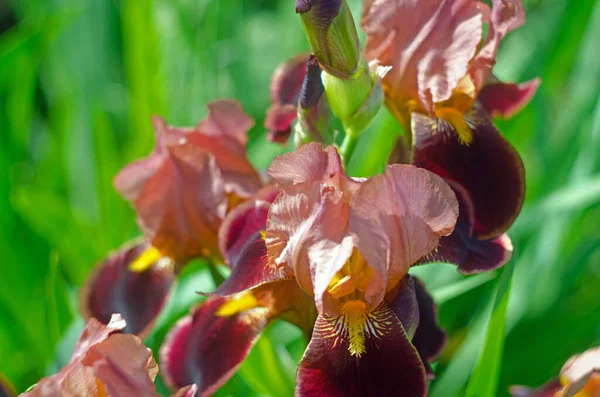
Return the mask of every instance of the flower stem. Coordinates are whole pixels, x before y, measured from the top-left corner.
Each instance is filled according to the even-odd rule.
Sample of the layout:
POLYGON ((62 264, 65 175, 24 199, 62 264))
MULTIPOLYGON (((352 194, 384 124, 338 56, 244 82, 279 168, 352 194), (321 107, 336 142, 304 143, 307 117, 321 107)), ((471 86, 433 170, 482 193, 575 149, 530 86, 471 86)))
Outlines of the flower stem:
POLYGON ((344 163, 344 166, 347 168, 350 163, 350 160, 357 144, 360 135, 354 133, 351 129, 346 129, 346 135, 340 147, 339 151, 344 163))

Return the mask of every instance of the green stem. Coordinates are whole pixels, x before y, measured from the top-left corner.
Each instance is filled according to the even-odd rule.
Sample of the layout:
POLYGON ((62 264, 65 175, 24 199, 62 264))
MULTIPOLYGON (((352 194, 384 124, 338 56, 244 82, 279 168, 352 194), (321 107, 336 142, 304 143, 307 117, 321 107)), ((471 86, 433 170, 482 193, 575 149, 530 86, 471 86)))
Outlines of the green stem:
POLYGON ((344 163, 344 166, 347 168, 350 163, 350 160, 357 144, 359 135, 354 133, 350 130, 346 128, 346 136, 345 136, 339 151, 344 163))
POLYGON ((225 280, 225 278, 219 272, 213 259, 209 257, 206 257, 205 260, 207 261, 210 273, 214 283, 216 287, 220 286, 225 280))

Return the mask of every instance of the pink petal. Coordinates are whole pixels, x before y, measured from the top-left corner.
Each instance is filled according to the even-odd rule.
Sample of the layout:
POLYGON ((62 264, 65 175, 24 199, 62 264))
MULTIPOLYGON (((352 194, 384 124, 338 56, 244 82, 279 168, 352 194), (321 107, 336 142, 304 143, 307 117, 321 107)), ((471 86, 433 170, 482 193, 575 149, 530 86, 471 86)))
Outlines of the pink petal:
POLYGON ((344 171, 341 159, 336 149, 332 146, 324 148, 318 143, 310 143, 300 147, 293 152, 282 155, 275 158, 269 168, 268 172, 273 178, 280 188, 286 188, 293 185, 306 182, 321 182, 321 183, 334 186, 348 192, 355 190, 359 184, 347 177, 344 171))
POLYGON ((365 292, 365 298, 372 308, 376 307, 383 298, 386 292, 395 286, 407 273, 410 266, 423 256, 428 254, 438 245, 440 237, 448 235, 453 231, 458 215, 458 205, 455 194, 442 178, 426 170, 407 165, 393 165, 388 167, 383 175, 378 175, 364 182, 354 197, 351 206, 350 227, 356 246, 367 262, 376 272, 365 292))
POLYGON ((140 339, 132 335, 116 334, 99 344, 93 346, 82 361, 83 365, 93 368, 95 376, 102 381, 107 392, 112 396, 139 396, 158 397, 153 382, 158 372, 158 367, 149 348, 145 347, 140 339))
POLYGON ((242 147, 247 143, 247 132, 254 126, 254 122, 244 111, 240 103, 232 100, 220 100, 208 104, 209 116, 198 124, 198 130, 203 134, 216 137, 227 137, 235 139, 242 147))
POLYGON ((383 81, 392 111, 403 118, 406 126, 410 117, 402 110, 410 99, 419 101, 421 107, 429 113, 433 112, 434 104, 449 99, 459 80, 467 74, 469 62, 474 56, 482 35, 482 15, 479 2, 471 0, 398 0, 383 1, 367 0, 364 5, 361 25, 367 34, 365 57, 369 60, 378 59, 382 65, 393 66, 383 81))
MULTIPOLYGON (((321 313, 324 309, 322 299, 324 292, 332 277, 344 264, 352 252, 353 246, 352 240, 347 231, 349 204, 342 199, 342 193, 334 188, 325 186, 318 182, 302 183, 289 187, 279 195, 269 210, 267 225, 266 243, 269 257, 269 266, 282 267, 288 271, 292 271, 302 289, 310 295, 315 294, 316 305, 321 313)), ((331 312, 333 307, 326 310, 331 312)))
POLYGON ((491 70, 496 61, 497 52, 501 41, 507 33, 523 25, 525 21, 525 15, 522 0, 492 0, 493 5, 490 17, 488 33, 484 44, 472 61, 470 67, 470 73, 477 91, 483 86, 485 82, 491 74, 491 70))

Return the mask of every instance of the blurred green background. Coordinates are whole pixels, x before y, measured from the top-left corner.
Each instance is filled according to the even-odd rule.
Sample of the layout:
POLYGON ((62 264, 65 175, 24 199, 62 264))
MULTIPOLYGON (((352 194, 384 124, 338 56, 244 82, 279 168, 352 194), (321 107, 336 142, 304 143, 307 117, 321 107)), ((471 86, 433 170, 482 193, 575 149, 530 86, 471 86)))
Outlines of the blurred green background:
MULTIPOLYGON (((278 63, 309 48, 291 0, 0 0, 0 369, 20 392, 65 364, 83 324, 77 305, 78 289, 96 262, 138 233, 133 211, 112 188, 112 178, 123 165, 152 151, 151 114, 163 114, 171 124, 193 125, 206 115, 205 103, 221 97, 237 98, 256 121, 248 146, 252 162, 263 171, 273 157, 287 149, 265 142, 262 124, 269 101, 269 79, 278 63)), ((600 56, 600 0, 526 0, 527 24, 503 41, 495 72, 501 79, 523 81, 540 75, 541 88, 527 108, 511 120, 496 123, 523 156, 527 175, 527 198, 522 214, 510 232, 516 250, 510 265, 494 273, 468 277, 459 276, 452 266, 440 264, 413 269, 424 279, 440 306, 439 317, 450 338, 437 368, 438 377, 431 385, 432 396, 505 396, 510 384, 538 385, 557 373, 568 356, 600 343, 600 56)), ((267 331, 237 375, 217 394, 291 396, 296 362, 306 346, 299 331, 284 323, 276 323, 267 331)), ((157 352, 167 329, 201 298, 193 292, 214 288, 204 263, 196 262, 184 271, 176 292, 146 343, 157 352)), ((397 133, 397 126, 384 111, 362 141, 363 148, 390 143, 375 138, 397 133)), ((350 0, 356 20, 360 16, 360 2, 350 0)), ((368 172, 376 171, 378 166, 370 164, 368 172)), ((167 392, 159 380, 159 391, 167 392)))

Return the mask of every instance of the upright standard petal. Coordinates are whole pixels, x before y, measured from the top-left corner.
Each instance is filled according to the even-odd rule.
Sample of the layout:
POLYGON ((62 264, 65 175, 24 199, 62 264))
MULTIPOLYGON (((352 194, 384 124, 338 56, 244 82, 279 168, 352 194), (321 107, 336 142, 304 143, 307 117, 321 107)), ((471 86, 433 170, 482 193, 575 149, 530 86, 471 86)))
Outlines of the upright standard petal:
POLYGON ((271 141, 283 144, 287 143, 287 141, 291 133, 291 126, 296 117, 297 107, 306 73, 306 64, 309 54, 300 54, 289 59, 278 66, 272 76, 270 89, 271 99, 271 107, 268 109, 264 124, 268 130, 267 137, 271 141))
POLYGON ((536 78, 520 84, 512 83, 506 83, 498 81, 489 82, 480 90, 477 100, 484 110, 488 114, 492 117, 501 117, 507 119, 519 112, 522 108, 528 104, 535 94, 541 82, 540 78, 536 78))
POLYGON ((105 324, 109 322, 113 313, 120 313, 127 322, 124 332, 136 334, 142 337, 147 334, 167 301, 170 291, 175 279, 172 260, 168 258, 159 259, 147 269, 141 272, 131 271, 130 266, 149 246, 146 242, 138 241, 127 244, 98 265, 81 291, 80 307, 84 319, 95 318, 105 324))
POLYGON ((328 185, 334 186, 343 190, 351 190, 356 188, 359 184, 347 177, 344 171, 341 159, 335 148, 331 146, 325 148, 317 143, 309 143, 297 149, 293 152, 284 154, 275 158, 271 164, 268 171, 269 175, 273 178, 280 188, 285 189, 290 186, 306 182, 319 182, 328 185))
POLYGON ((139 338, 133 335, 116 333, 125 327, 125 321, 118 315, 114 315, 109 324, 105 326, 94 319, 89 320, 75 347, 74 353, 68 365, 61 369, 58 374, 43 379, 29 391, 23 394, 24 397, 63 396, 87 396, 91 397, 122 396, 159 397, 155 390, 153 382, 158 372, 158 368, 150 350, 144 346, 139 338))
POLYGON ((479 1, 469 0, 394 0, 385 2, 373 0, 367 0, 364 4, 361 25, 367 34, 365 55, 368 60, 378 59, 382 65, 393 66, 383 80, 388 106, 402 122, 405 126, 409 125, 410 111, 417 109, 425 110, 433 116, 434 104, 449 99, 460 80, 467 74, 469 63, 475 54, 482 36, 482 14, 479 1))
POLYGON ((421 257, 430 253, 438 244, 440 237, 450 234, 453 230, 458 214, 458 205, 455 195, 447 184, 438 176, 428 171, 409 165, 394 165, 388 167, 383 175, 376 176, 363 183, 351 202, 350 228, 357 248, 376 273, 365 292, 365 298, 373 308, 377 306, 387 291, 391 290, 408 272, 409 268, 421 257))
POLYGON ((471 62, 469 71, 477 92, 479 91, 491 74, 492 67, 496 62, 496 56, 500 43, 507 33, 521 26, 525 20, 525 15, 522 0, 492 0, 492 8, 488 23, 488 32, 484 44, 471 62))
POLYGON ((461 142, 455 129, 450 123, 440 119, 433 119, 419 113, 412 113, 412 127, 414 142, 413 164, 431 171, 464 188, 470 196, 473 206, 473 236, 479 239, 493 239, 502 235, 511 225, 520 211, 524 200, 525 186, 524 168, 520 156, 505 138, 501 135, 488 118, 479 108, 473 108, 466 114, 466 123, 472 136, 471 142, 467 145, 461 142))
POLYGON ((217 230, 225 214, 232 195, 246 199, 260 187, 260 181, 256 173, 245 157, 245 132, 254 124, 235 101, 222 101, 209 104, 209 117, 201 122, 195 129, 170 127, 160 118, 153 119, 158 141, 156 148, 151 155, 124 168, 115 179, 115 186, 135 207, 141 228, 154 246, 163 254, 182 261, 201 255, 218 255, 217 230))
POLYGON ((312 338, 297 370, 296 395, 300 397, 309 396, 348 397, 382 397, 400 395, 410 397, 424 397, 427 392, 427 381, 425 371, 417 352, 408 339, 401 323, 392 309, 384 301, 373 311, 365 312, 364 303, 361 308, 358 301, 349 301, 346 309, 337 317, 328 317, 321 315, 317 318, 312 338), (359 344, 363 348, 358 351, 352 350, 352 346, 359 344))

